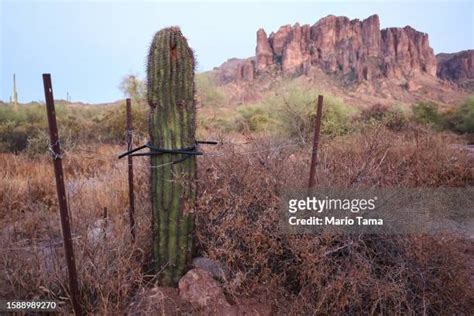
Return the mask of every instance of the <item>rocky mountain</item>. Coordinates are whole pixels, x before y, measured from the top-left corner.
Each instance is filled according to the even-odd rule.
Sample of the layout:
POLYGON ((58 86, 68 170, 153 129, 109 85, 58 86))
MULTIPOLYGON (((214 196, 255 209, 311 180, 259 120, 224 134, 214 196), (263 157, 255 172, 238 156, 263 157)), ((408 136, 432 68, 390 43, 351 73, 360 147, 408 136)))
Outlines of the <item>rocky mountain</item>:
POLYGON ((438 77, 444 80, 448 80, 456 83, 467 89, 474 89, 474 50, 467 50, 456 53, 451 54, 447 54, 443 53, 436 55, 437 63, 438 63, 437 74, 438 77))
POLYGON ((392 28, 380 29, 379 17, 374 15, 362 21, 358 19, 351 20, 346 17, 338 17, 330 15, 322 19, 313 25, 284 25, 275 33, 271 33, 268 37, 263 29, 258 29, 257 36, 256 56, 248 59, 241 60, 233 59, 225 63, 220 67, 221 73, 220 79, 224 82, 235 80, 251 80, 267 72, 278 72, 295 75, 306 74, 313 67, 318 67, 328 74, 342 75, 343 79, 349 83, 362 81, 382 77, 403 77, 407 79, 420 74, 436 76, 436 58, 429 44, 428 35, 417 31, 409 26, 402 28, 392 28))
POLYGON ((231 59, 214 69, 212 73, 218 84, 228 87, 229 92, 237 103, 258 100, 267 90, 275 88, 274 82, 286 78, 296 78, 316 87, 322 91, 343 97, 354 104, 387 103, 402 102, 411 103, 423 100, 431 100, 445 104, 450 104, 464 97, 467 93, 460 90, 459 86, 468 87, 473 78, 472 72, 473 50, 451 55, 446 54, 435 56, 429 42, 428 34, 416 30, 409 26, 399 28, 395 27, 380 29, 379 17, 374 15, 362 20, 330 15, 320 20, 313 25, 285 25, 269 35, 262 28, 257 31, 255 56, 245 59, 231 59))

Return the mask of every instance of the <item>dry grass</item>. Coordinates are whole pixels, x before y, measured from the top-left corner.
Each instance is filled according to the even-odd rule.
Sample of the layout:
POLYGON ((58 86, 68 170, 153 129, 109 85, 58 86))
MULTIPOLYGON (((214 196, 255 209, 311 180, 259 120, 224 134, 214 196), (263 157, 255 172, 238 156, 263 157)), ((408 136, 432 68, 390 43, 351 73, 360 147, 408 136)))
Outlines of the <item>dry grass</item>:
MULTIPOLYGON (((125 310, 137 288, 145 283, 143 266, 146 261, 150 218, 146 186, 147 180, 145 168, 137 168, 135 180, 138 188, 137 213, 139 227, 136 244, 131 244, 128 226, 126 171, 126 160, 117 161, 116 154, 122 150, 117 147, 101 146, 95 154, 79 148, 73 153, 67 154, 64 165, 69 206, 72 217, 73 236, 82 297, 86 310, 111 313, 125 310), (104 222, 104 209, 107 209, 108 217, 104 222)), ((61 239, 61 233, 58 216, 53 172, 49 156, 28 159, 24 156, 16 156, 9 154, 1 154, 0 161, 2 167, 2 180, 0 184, 0 204, 2 223, 1 249, 0 297, 9 298, 28 298, 39 297, 63 300, 66 295, 67 281, 61 239)))
MULTIPOLYGON (((219 260, 230 268, 232 275, 224 285, 230 296, 265 295, 279 314, 470 314, 474 310, 470 258, 466 253, 473 250, 472 241, 459 240, 452 236, 436 236, 385 237, 370 235, 347 236, 321 235, 284 235, 277 228, 279 222, 280 192, 288 188, 306 186, 309 155, 307 147, 296 150, 283 150, 277 153, 263 153, 248 157, 233 153, 240 150, 230 147, 218 150, 228 153, 224 158, 214 159, 202 174, 202 185, 205 189, 200 200, 197 219, 201 249, 208 257, 219 260)), ((448 135, 434 135, 417 130, 399 135, 382 128, 364 130, 360 134, 324 142, 318 172, 319 184, 342 187, 363 186, 464 186, 472 184, 474 178, 472 158, 448 146, 454 139, 448 135)), ((261 143, 254 148, 266 148, 261 143)))
MULTIPOLYGON (((276 230, 280 192, 286 188, 305 186, 311 147, 307 145, 243 155, 238 152, 261 151, 274 145, 269 139, 259 139, 245 146, 223 145, 211 150, 224 155, 200 157, 200 195, 196 209, 197 235, 201 252, 206 256, 219 260, 230 268, 231 277, 223 283, 230 300, 242 296, 266 295, 270 304, 278 314, 295 313, 378 313, 403 314, 428 313, 471 314, 473 298, 468 251, 472 251, 472 243, 447 236, 436 238, 417 236, 406 238, 383 238, 375 236, 284 236, 276 230)), ((127 217, 127 197, 126 162, 115 159, 120 147, 98 146, 96 154, 78 147, 64 159, 79 279, 84 307, 90 313, 122 313, 155 280, 146 274, 150 240, 147 159, 136 159, 137 217, 137 240, 133 245, 130 240, 127 217), (108 211, 107 226, 102 220, 105 207, 108 211)), ((0 298, 50 298, 67 302, 67 281, 64 265, 53 175, 50 157, 29 158, 23 155, 1 154, 0 159, 1 170, 0 193, 0 298)), ((474 183, 472 158, 448 144, 454 141, 452 136, 413 130, 397 134, 382 128, 372 128, 353 135, 322 141, 318 171, 319 185, 356 186, 466 186, 474 183)), ((70 311, 70 304, 64 303, 62 311, 70 311)))

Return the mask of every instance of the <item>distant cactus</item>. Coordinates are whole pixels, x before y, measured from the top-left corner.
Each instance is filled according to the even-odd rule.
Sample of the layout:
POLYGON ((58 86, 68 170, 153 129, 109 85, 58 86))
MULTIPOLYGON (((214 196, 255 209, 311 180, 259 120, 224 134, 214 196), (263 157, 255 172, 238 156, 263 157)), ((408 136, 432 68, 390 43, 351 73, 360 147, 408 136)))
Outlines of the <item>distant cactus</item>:
MULTIPOLYGON (((150 108, 149 129, 152 146, 169 149, 180 149, 194 146, 196 125, 195 120, 196 113, 194 95, 194 69, 195 63, 193 53, 178 27, 170 27, 157 32, 154 37, 149 51, 147 69, 147 97, 150 108)), ((151 169, 151 197, 153 216, 153 249, 154 267, 156 271, 160 271, 160 280, 163 285, 175 285, 184 272, 191 258, 193 247, 193 218, 188 212, 195 198, 195 188, 194 181, 197 173, 195 156, 193 156, 182 162, 174 164, 171 162, 184 157, 180 154, 164 154, 151 156, 151 166, 164 166, 151 169)))
POLYGON ((13 88, 12 95, 10 100, 11 100, 10 102, 14 104, 16 111, 18 104, 18 97, 16 89, 16 76, 17 75, 13 74, 13 88))

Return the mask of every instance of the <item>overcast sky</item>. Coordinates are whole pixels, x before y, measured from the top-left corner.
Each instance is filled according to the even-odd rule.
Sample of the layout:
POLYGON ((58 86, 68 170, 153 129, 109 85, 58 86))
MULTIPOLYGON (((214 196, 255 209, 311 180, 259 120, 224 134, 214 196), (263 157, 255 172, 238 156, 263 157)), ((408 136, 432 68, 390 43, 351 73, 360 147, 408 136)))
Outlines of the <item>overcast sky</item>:
POLYGON ((143 77, 145 72, 145 62, 148 46, 155 32, 166 26, 179 25, 196 53, 199 71, 209 70, 232 57, 248 57, 254 55, 257 29, 263 27, 268 34, 286 24, 313 24, 322 17, 332 14, 362 19, 376 13, 380 16, 381 27, 401 27, 409 25, 420 31, 427 32, 435 52, 453 52, 474 48, 474 10, 473 1, 381 1, 361 2, 353 1, 271 2, 209 2, 107 1, 44 1, 0 0, 0 99, 6 101, 11 95, 13 73, 16 73, 18 95, 21 102, 44 99, 42 87, 41 74, 47 72, 52 74, 55 98, 65 98, 68 91, 74 100, 93 103, 108 102, 124 97, 118 87, 122 77, 132 72, 143 77))

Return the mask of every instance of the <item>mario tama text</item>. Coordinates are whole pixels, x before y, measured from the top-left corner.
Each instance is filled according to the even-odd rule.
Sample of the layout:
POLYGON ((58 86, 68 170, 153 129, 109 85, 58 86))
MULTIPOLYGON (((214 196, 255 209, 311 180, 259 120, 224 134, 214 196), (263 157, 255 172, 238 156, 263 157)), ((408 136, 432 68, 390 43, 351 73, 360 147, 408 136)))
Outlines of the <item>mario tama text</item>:
POLYGON ((430 189, 408 188, 318 188, 313 190, 292 191, 284 192, 280 212, 280 228, 287 233, 318 233, 322 232, 341 233, 399 234, 433 234, 450 233, 463 235, 472 233, 472 223, 474 223, 474 193, 472 188, 444 188, 430 189))
POLYGON ((302 199, 292 199, 288 200, 288 212, 291 214, 288 219, 289 225, 293 226, 304 225, 302 226, 310 225, 323 226, 327 225, 332 226, 347 226, 360 225, 364 226, 371 225, 383 225, 383 218, 373 218, 360 215, 364 211, 374 210, 376 207, 377 196, 367 199, 347 199, 338 199, 326 197, 322 199, 313 196, 302 199), (310 216, 298 217, 297 213, 302 213, 303 210, 306 213, 316 213, 318 216, 310 216), (340 211, 349 212, 348 216, 335 216, 335 213, 340 215, 340 211))

